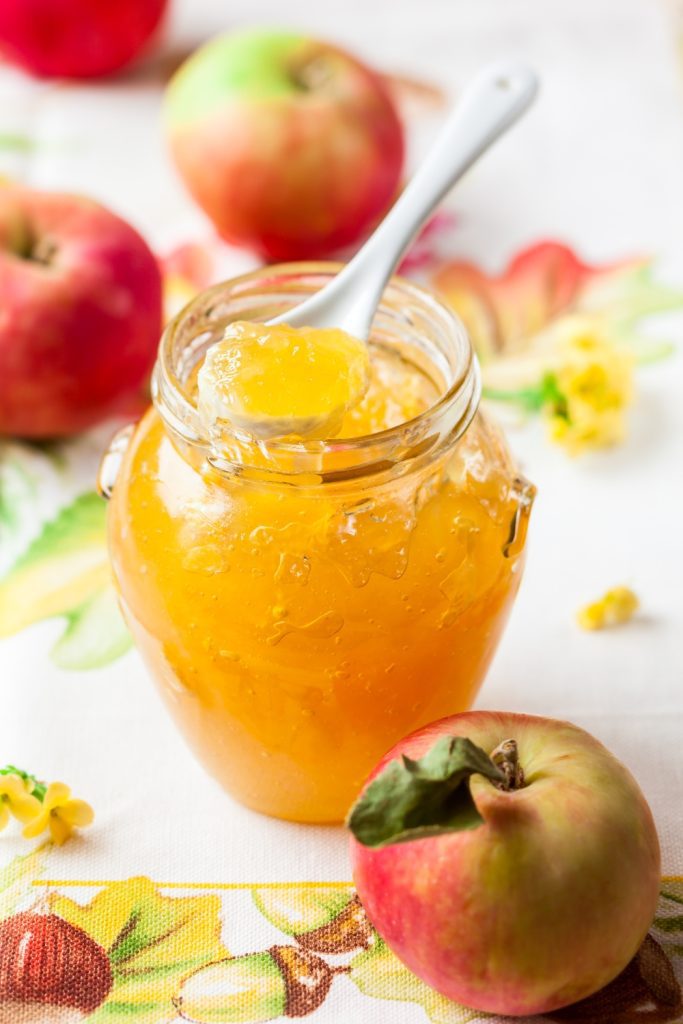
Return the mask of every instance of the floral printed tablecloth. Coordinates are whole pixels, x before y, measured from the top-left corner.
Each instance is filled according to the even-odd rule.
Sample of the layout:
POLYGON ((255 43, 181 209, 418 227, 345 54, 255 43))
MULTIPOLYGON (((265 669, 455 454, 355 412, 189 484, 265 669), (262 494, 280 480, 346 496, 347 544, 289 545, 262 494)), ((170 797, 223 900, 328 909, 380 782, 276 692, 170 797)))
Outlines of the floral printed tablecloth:
MULTIPOLYGON (((683 716, 681 634, 683 462, 683 202, 683 93, 676 7, 644 0, 545 2, 540 0, 374 4, 348 0, 342 19, 334 6, 299 3, 288 20, 346 44, 395 73, 418 152, 440 117, 439 92, 410 84, 427 80, 453 94, 480 62, 512 51, 536 64, 543 76, 544 91, 534 112, 461 185, 443 216, 412 253, 408 271, 439 283, 471 325, 484 359, 528 351, 529 338, 576 315, 597 320, 635 355, 637 392, 622 445, 572 458, 549 441, 542 420, 501 403, 514 449, 540 492, 531 525, 528 567, 518 604, 478 705, 570 718, 594 733, 632 768, 653 807, 663 847, 662 897, 650 940, 625 973, 598 998, 552 1019, 616 1022, 683 1020, 679 985, 683 982, 683 716), (579 631, 574 613, 586 601, 621 582, 638 592, 642 611, 621 629, 595 633, 579 631)), ((367 924, 352 893, 343 830, 295 826, 262 818, 235 805, 203 774, 167 720, 118 614, 108 578, 103 530, 105 505, 93 492, 94 476, 111 424, 67 444, 40 447, 3 443, 0 482, 0 751, 3 763, 18 765, 46 780, 64 779, 96 809, 95 823, 60 847, 7 827, 0 837, 0 963, 12 965, 25 914, 49 912, 63 922, 52 936, 54 991, 64 984, 65 962, 76 972, 79 1013, 0 1003, 0 1021, 179 1022, 211 984, 235 987, 231 1021, 264 1021, 296 1016, 338 1024, 450 1024, 483 1018, 430 992, 399 965, 367 924)), ((89 86, 40 85, 5 67, 0 70, 0 173, 40 186, 90 192, 132 220, 154 244, 165 266, 170 310, 205 282, 250 267, 250 258, 219 245, 176 183, 164 154, 158 120, 161 85, 175 56, 205 34, 254 17, 253 4, 186 1, 175 8, 165 52, 117 82, 89 86)), ((280 7, 273 0, 259 4, 258 21, 282 22, 280 7)), ((508 385, 520 364, 505 364, 508 385)))

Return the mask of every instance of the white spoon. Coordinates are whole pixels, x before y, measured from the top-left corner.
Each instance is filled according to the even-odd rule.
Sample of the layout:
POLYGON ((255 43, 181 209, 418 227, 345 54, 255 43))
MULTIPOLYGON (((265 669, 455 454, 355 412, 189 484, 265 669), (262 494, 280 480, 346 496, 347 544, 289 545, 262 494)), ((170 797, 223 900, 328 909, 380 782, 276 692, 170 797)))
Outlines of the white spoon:
POLYGON ((369 239, 340 273, 325 287, 302 303, 267 323, 286 323, 294 327, 339 328, 362 340, 369 339, 373 318, 388 280, 410 242, 438 204, 478 157, 526 111, 537 93, 538 81, 534 71, 522 65, 504 62, 491 65, 478 74, 466 90, 421 166, 390 211, 369 239))
MULTIPOLYGON (((210 347, 198 375, 198 414, 216 445, 220 446, 225 422, 260 440, 289 435, 304 437, 334 437, 348 408, 362 397, 369 370, 368 342, 375 313, 388 280, 412 238, 445 195, 470 166, 527 108, 537 92, 536 74, 522 66, 506 63, 493 65, 479 74, 468 88, 420 168, 378 228, 347 266, 320 291, 266 324, 270 326, 285 323, 296 328, 338 328, 352 336, 347 373, 340 378, 335 374, 327 375, 297 409, 292 403, 292 396, 282 384, 283 362, 291 369, 295 366, 291 338, 273 339, 264 347, 267 337, 244 337, 245 325, 229 325, 222 343, 210 347), (261 382, 256 398, 251 385, 254 380, 261 382), (275 393, 279 400, 274 406, 270 399, 275 393), (240 356, 234 356, 238 339, 240 356), (270 353, 264 368, 266 348, 270 353)), ((306 346, 294 344, 299 357, 305 357, 306 346)), ((319 351, 309 369, 322 366, 319 351)))

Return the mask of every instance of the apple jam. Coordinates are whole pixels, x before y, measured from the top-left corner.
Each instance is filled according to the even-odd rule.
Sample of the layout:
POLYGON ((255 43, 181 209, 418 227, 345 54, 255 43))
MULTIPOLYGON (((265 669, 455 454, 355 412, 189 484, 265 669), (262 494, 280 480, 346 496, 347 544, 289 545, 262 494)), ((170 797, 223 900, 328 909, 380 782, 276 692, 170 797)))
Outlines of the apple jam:
POLYGON ((264 813, 299 821, 336 822, 344 816, 368 772, 387 748, 418 725, 470 707, 493 655, 519 584, 533 488, 519 477, 497 430, 477 409, 479 389, 477 365, 460 322, 429 293, 396 278, 387 288, 370 343, 370 380, 364 399, 347 412, 338 436, 331 440, 278 438, 256 440, 236 429, 216 441, 208 437, 197 411, 196 377, 206 352, 234 319, 267 321, 324 285, 338 268, 327 263, 265 268, 203 293, 172 322, 163 337, 154 380, 155 407, 141 421, 122 461, 109 510, 109 542, 122 607, 138 646, 174 719, 202 763, 237 799, 264 813))
POLYGON ((243 320, 228 325, 223 338, 207 351, 197 376, 197 405, 200 418, 208 433, 219 442, 224 423, 243 430, 256 439, 287 436, 329 438, 337 436, 342 428, 346 412, 361 401, 368 387, 370 366, 368 345, 340 329, 295 328, 286 324, 268 325, 243 320))

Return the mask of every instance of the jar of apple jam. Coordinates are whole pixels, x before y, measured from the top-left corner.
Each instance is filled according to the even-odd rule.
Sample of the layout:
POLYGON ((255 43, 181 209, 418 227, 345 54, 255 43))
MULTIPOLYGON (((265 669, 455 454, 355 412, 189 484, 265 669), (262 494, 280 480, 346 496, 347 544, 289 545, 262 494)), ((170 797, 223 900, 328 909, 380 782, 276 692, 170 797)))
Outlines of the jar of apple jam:
POLYGON ((242 803, 267 814, 296 821, 335 822, 343 818, 369 770, 399 737, 432 720, 470 707, 489 666, 519 584, 533 487, 520 477, 497 430, 478 409, 480 391, 477 364, 461 322, 429 292, 396 277, 387 288, 372 331, 370 384, 364 398, 347 413, 339 434, 329 441, 292 438, 256 440, 236 430, 218 446, 207 435, 197 411, 197 373, 206 351, 234 320, 264 321, 285 311, 328 282, 339 267, 331 264, 295 264, 265 268, 204 291, 171 322, 162 339, 153 382, 154 405, 136 428, 117 474, 108 516, 109 544, 122 608, 139 649, 177 725, 203 765, 242 803))

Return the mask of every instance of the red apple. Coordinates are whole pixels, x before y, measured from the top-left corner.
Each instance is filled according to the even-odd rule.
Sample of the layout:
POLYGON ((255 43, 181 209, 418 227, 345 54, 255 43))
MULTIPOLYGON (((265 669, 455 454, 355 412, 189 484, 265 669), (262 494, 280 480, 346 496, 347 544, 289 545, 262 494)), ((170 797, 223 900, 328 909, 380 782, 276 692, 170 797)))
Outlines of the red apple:
POLYGON ((167 0, 1 0, 0 5, 0 50, 6 57, 34 74, 47 77, 89 78, 108 74, 124 66, 143 49, 160 22, 167 0))
POLYGON ((146 381, 154 361, 161 329, 161 276, 156 259, 140 235, 132 227, 99 204, 88 198, 34 191, 13 185, 0 187, 0 434, 42 438, 71 434, 119 410, 146 381))
POLYGON ((358 241, 385 211, 397 193, 403 157, 403 132, 398 116, 379 76, 348 54, 328 44, 299 35, 258 29, 231 34, 211 41, 196 52, 177 72, 167 90, 165 117, 172 155, 188 189, 225 239, 276 260, 318 258, 358 241))
POLYGON ((352 868, 358 893, 372 923, 401 961, 429 985, 451 999, 478 1010, 509 1015, 545 1014, 591 995, 618 976, 638 950, 652 921, 660 887, 660 855, 656 831, 648 805, 632 776, 595 738, 571 724, 537 717, 481 711, 453 716, 424 728, 397 744, 382 760, 350 815, 352 868))

